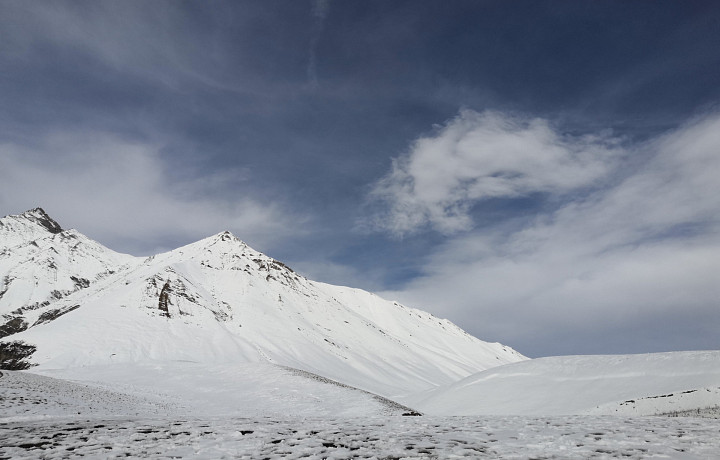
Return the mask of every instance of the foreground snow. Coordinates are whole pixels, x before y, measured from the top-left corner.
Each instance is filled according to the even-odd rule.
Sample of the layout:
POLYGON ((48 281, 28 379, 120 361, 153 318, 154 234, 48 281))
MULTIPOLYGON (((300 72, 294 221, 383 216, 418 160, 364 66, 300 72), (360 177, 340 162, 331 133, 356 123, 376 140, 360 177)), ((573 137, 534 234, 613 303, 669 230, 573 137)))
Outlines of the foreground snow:
POLYGON ((715 459, 720 451, 720 420, 685 417, 551 416, 486 416, 464 417, 404 416, 406 408, 370 394, 297 371, 267 364, 224 368, 194 363, 158 363, 141 365, 104 366, 44 372, 58 376, 74 375, 74 382, 26 372, 2 371, 0 378, 0 458, 182 458, 205 459, 238 458, 491 458, 646 458, 715 459))
POLYGON ((26 372, 2 371, 0 378, 0 420, 8 421, 27 420, 50 417, 86 417, 129 416, 134 418, 243 416, 264 417, 285 417, 289 416, 316 417, 344 416, 361 417, 402 414, 413 410, 385 398, 303 371, 262 363, 226 366, 178 362, 131 365, 100 366, 45 372, 58 378, 26 372))
POLYGON ((96 458, 132 457, 137 458, 183 458, 206 459, 237 458, 259 459, 288 458, 477 458, 624 458, 635 459, 648 458, 705 459, 716 458, 720 448, 720 420, 681 418, 572 417, 466 417, 462 418, 390 417, 318 419, 296 418, 271 419, 263 418, 79 419, 0 423, 0 458, 71 458, 85 456, 96 458))

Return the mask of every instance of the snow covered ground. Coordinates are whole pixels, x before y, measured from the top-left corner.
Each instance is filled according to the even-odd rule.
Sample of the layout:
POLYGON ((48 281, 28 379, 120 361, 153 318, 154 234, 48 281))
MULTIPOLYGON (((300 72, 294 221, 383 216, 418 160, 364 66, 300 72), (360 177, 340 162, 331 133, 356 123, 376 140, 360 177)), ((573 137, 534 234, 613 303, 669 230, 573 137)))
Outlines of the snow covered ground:
POLYGON ((229 367, 184 363, 160 363, 138 365, 106 366, 50 371, 42 375, 26 372, 2 371, 0 378, 0 459, 44 458, 187 458, 210 459, 233 458, 529 458, 635 458, 715 459, 720 451, 720 419, 687 417, 546 416, 473 416, 469 417, 403 416, 407 409, 370 394, 311 375, 268 364, 229 367), (47 376, 74 376, 74 382, 47 376))
POLYGON ((607 355, 567 356, 540 358, 498 367, 474 374, 455 383, 403 399, 404 403, 431 414, 442 415, 632 415, 640 416, 704 409, 709 413, 716 407, 720 407, 720 351, 692 351, 629 355, 607 355))
POLYGON ((207 459, 238 458, 256 459, 341 458, 560 458, 564 459, 615 458, 641 459, 649 458, 696 459, 715 459, 720 451, 720 420, 676 418, 556 417, 470 417, 450 418, 393 416, 360 418, 158 418, 150 419, 96 418, 55 419, 19 422, 0 423, 0 458, 113 458, 122 457, 145 458, 184 458, 207 459))
POLYGON ((0 381, 0 393, 3 403, 0 419, 6 421, 35 419, 44 417, 89 416, 95 417, 114 416, 149 417, 215 417, 219 416, 266 417, 302 416, 307 417, 367 416, 401 414, 412 410, 380 396, 309 373, 265 363, 221 366, 182 362, 131 365, 97 366, 44 372, 59 379, 27 372, 4 371, 0 381))

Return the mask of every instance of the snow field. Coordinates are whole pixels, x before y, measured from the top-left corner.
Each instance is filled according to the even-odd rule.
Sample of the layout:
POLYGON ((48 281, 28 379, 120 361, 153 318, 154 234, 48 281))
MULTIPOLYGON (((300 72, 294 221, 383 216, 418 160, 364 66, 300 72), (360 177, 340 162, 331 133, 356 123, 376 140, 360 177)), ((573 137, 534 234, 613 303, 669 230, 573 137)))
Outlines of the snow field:
POLYGON ((714 459, 720 451, 720 420, 685 418, 631 418, 576 416, 568 417, 395 417, 360 418, 251 418, 87 419, 0 423, 0 458, 106 458, 131 457, 135 458, 252 459, 321 459, 373 458, 380 459, 429 458, 542 458, 585 459, 628 458, 714 459))
POLYGON ((715 459, 720 451, 720 419, 675 417, 563 416, 478 416, 466 417, 402 416, 403 411, 362 391, 342 386, 295 371, 268 364, 225 368, 191 363, 157 363, 153 365, 106 366, 54 371, 55 376, 71 372, 85 381, 68 381, 30 373, 4 371, 0 379, 0 459, 111 458, 273 459, 422 458, 546 458, 579 459, 630 458, 715 459))
POLYGON ((137 365, 116 365, 57 370, 46 374, 62 378, 55 378, 23 372, 4 371, 0 381, 0 396, 4 398, 0 407, 0 421, 12 421, 20 417, 74 416, 184 417, 193 416, 198 417, 237 416, 274 417, 301 416, 322 417, 371 416, 401 414, 412 410, 382 397, 305 372, 264 363, 236 365, 213 365, 183 362, 137 365))
POLYGON ((24 372, 0 371, 0 422, 22 421, 61 417, 102 417, 111 414, 130 416, 156 417, 175 412, 180 408, 167 400, 146 397, 140 394, 136 395, 42 376, 24 372))

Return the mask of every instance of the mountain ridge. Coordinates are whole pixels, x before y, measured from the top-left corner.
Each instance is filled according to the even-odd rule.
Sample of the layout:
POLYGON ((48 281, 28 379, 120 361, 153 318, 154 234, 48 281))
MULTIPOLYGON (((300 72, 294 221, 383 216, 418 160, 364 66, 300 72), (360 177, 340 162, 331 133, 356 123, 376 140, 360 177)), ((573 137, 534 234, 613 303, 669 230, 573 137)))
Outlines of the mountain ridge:
POLYGON ((30 210, 26 211, 19 215, 5 217, 14 217, 20 219, 25 219, 41 226, 51 233, 59 233, 63 230, 61 226, 46 213, 44 209, 40 207, 37 207, 30 210))
POLYGON ((41 369, 159 360, 186 360, 202 362, 265 362, 295 368, 389 397, 418 391, 449 383, 481 370, 527 358, 502 344, 484 342, 467 334, 451 322, 356 289, 311 281, 280 262, 255 250, 227 230, 173 250, 147 257, 136 257, 117 253, 74 230, 64 230, 39 207, 24 214, 0 218, 0 234, 13 244, 0 246, 0 332, 0 359, 10 346, 28 346, 27 355, 13 361, 13 366, 37 366, 41 369))

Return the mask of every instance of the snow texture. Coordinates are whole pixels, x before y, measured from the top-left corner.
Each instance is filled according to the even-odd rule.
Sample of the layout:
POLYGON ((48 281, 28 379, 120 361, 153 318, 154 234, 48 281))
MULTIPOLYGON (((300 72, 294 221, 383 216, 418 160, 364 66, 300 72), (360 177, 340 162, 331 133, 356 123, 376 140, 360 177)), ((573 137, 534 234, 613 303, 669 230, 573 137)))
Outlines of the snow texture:
POLYGON ((159 363, 152 365, 114 365, 69 371, 55 371, 54 376, 72 374, 76 379, 67 380, 24 372, 4 371, 0 379, 0 396, 2 400, 0 420, 25 420, 39 417, 112 416, 152 417, 225 416, 263 417, 310 416, 314 417, 396 415, 412 412, 412 409, 381 397, 316 375, 264 363, 226 367, 188 363, 159 363))
POLYGON ((450 385, 404 399, 404 402, 432 414, 443 415, 559 415, 572 414, 625 415, 649 415, 707 409, 720 406, 720 351, 691 351, 632 355, 568 356, 541 358, 499 367, 474 374, 450 385))
POLYGON ((167 419, 86 419, 39 421, 32 423, 0 423, 0 455, 4 458, 110 458, 125 457, 142 458, 247 459, 304 458, 315 459, 382 458, 389 459, 422 458, 529 458, 597 459, 614 458, 642 459, 649 458, 714 459, 720 449, 720 421, 699 419, 584 417, 525 417, 424 418, 409 417, 350 419, 299 419, 193 418, 167 419))
POLYGON ((213 370, 189 363, 176 363, 169 365, 89 368, 84 376, 106 380, 106 384, 73 382, 23 372, 3 371, 0 382, 0 458, 182 458, 205 459, 240 458, 339 458, 561 458, 566 459, 641 458, 712 459, 720 450, 720 420, 685 417, 554 416, 478 416, 472 417, 402 416, 399 410, 375 404, 375 409, 361 406, 377 403, 365 393, 296 375, 284 381, 287 370, 275 366, 275 372, 261 368, 225 371, 214 377, 213 370), (292 387, 299 393, 297 398, 289 397, 292 387), (355 416, 341 416, 343 407, 355 416), (328 416, 333 407, 340 412, 328 416), (243 405, 255 399, 254 405, 243 405))

